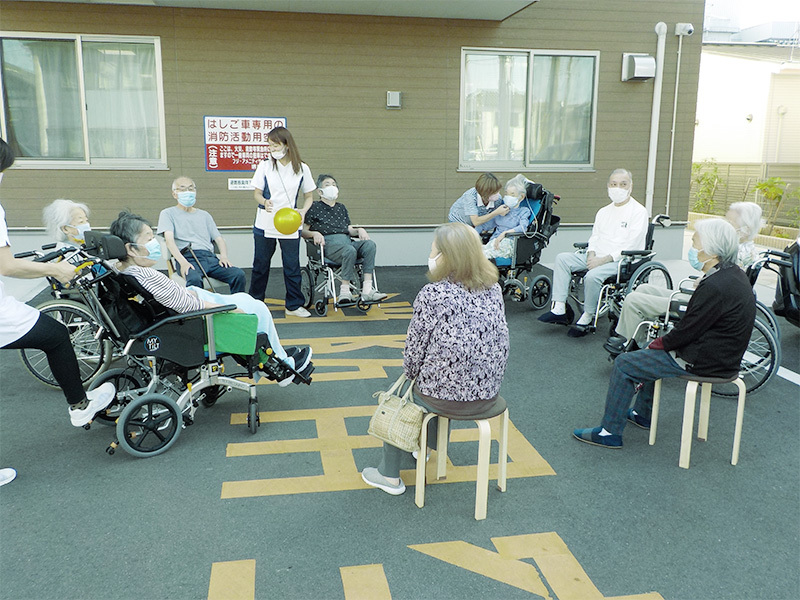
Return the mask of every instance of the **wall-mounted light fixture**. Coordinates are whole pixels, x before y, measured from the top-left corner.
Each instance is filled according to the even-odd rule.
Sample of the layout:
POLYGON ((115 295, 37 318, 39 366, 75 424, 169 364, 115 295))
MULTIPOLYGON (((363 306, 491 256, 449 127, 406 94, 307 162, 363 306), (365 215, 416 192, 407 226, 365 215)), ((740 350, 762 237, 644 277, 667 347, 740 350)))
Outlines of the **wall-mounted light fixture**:
POLYGON ((387 109, 401 109, 401 91, 387 91, 386 106, 387 109))

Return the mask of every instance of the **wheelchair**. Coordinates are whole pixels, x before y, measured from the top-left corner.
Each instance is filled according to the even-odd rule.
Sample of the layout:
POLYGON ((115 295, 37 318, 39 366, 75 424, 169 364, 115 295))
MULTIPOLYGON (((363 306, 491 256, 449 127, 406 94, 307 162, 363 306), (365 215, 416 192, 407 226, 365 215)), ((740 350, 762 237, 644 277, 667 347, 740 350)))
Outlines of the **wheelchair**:
POLYGON ((541 274, 532 278, 529 285, 528 279, 534 266, 539 262, 542 250, 547 246, 552 235, 556 234, 561 218, 553 214, 553 208, 560 198, 537 183, 528 183, 526 187, 526 198, 520 203, 531 211, 531 220, 525 232, 512 232, 505 235, 514 242, 514 249, 511 258, 493 258, 500 274, 500 284, 505 296, 516 302, 523 302, 528 298, 534 309, 540 310, 549 304, 552 294, 552 280, 546 275, 541 274))
MULTIPOLYGON (((380 304, 383 300, 371 302, 362 300, 360 296, 361 286, 363 279, 363 261, 359 258, 355 265, 355 278, 349 282, 351 295, 359 299, 353 304, 340 302, 337 293, 338 287, 343 280, 340 266, 324 258, 324 246, 317 246, 311 239, 305 239, 308 261, 307 265, 301 269, 301 291, 304 297, 304 307, 308 309, 313 306, 315 313, 319 316, 327 316, 329 300, 333 300, 334 310, 355 305, 358 310, 366 314, 374 304, 380 304)), ((373 272, 373 287, 378 290, 376 274, 373 272)))
POLYGON ((760 303, 756 304, 760 317, 768 322, 779 338, 780 330, 775 316, 783 317, 788 323, 800 328, 800 247, 796 241, 783 251, 768 249, 746 270, 752 285, 756 283, 761 271, 765 268, 778 274, 779 278, 776 287, 776 295, 771 310, 760 303))
POLYGON ((115 427, 116 437, 105 450, 110 455, 119 447, 135 457, 149 457, 163 453, 176 442, 181 430, 193 424, 198 406, 211 407, 223 394, 235 389, 248 392, 247 426, 254 434, 260 425, 256 385, 238 378, 245 377, 252 379, 263 373, 270 379, 281 379, 288 374, 295 375, 295 383, 310 383, 312 367, 301 374, 275 358, 265 334, 258 333, 256 315, 230 313, 237 308, 232 305, 179 314, 158 304, 134 278, 118 272, 109 261, 125 258, 125 246, 118 237, 87 234, 86 254, 107 270, 100 276, 80 275, 74 284, 90 298, 97 301, 95 319, 104 323, 101 335, 121 346, 125 367, 107 370, 92 381, 90 390, 110 381, 117 387, 116 398, 107 408, 96 415, 94 421, 115 427), (226 374, 223 359, 228 355, 245 371, 226 374))
MULTIPOLYGON (((752 394, 762 389, 776 375, 781 363, 781 348, 779 340, 774 333, 770 324, 766 322, 759 308, 756 314, 750 339, 740 365, 740 376, 745 383, 747 393, 752 394)), ((665 335, 674 328, 687 308, 688 302, 687 296, 691 296, 694 290, 692 286, 686 287, 687 283, 695 281, 697 277, 693 276, 680 282, 678 288, 669 296, 669 308, 664 314, 651 321, 644 321, 640 323, 633 337, 638 340, 643 329, 645 339, 643 347, 645 347, 656 338, 665 335)), ((715 384, 712 389, 712 393, 718 396, 737 397, 739 388, 733 383, 727 384, 715 384)))
MULTIPOLYGON (((651 221, 648 226, 644 250, 626 250, 621 252, 621 259, 618 263, 617 274, 605 280, 601 289, 594 315, 594 320, 590 328, 592 332, 596 331, 599 319, 604 316, 608 316, 610 323, 610 334, 614 331, 625 296, 640 285, 647 283, 666 289, 672 289, 673 283, 667 267, 653 259, 656 253, 653 249, 654 243, 654 233, 656 225, 668 228, 671 224, 670 216, 658 213, 651 221)), ((583 269, 573 272, 570 282, 568 297, 579 309, 574 314, 579 315, 584 312, 584 279, 589 270, 583 269)), ((579 242, 572 245, 584 254, 588 247, 588 242, 579 242)))

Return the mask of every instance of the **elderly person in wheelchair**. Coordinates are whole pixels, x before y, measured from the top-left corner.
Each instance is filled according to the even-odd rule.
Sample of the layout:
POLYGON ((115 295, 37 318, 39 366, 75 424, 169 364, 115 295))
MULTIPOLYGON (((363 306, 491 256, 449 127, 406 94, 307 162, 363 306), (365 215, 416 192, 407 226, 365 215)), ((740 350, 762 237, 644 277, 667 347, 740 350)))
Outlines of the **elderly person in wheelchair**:
MULTIPOLYGON (((634 338, 640 323, 654 319, 668 310, 673 290, 650 284, 642 284, 625 296, 615 330, 603 346, 613 358, 624 352, 638 349, 638 343, 634 338)), ((755 255, 754 239, 758 235, 762 222, 762 208, 753 202, 738 202, 732 204, 726 214, 727 221, 733 225, 738 235, 739 241, 736 262, 744 270, 753 262, 755 255)), ((701 270, 701 265, 697 260, 694 252, 690 250, 689 261, 696 269, 701 270)))
POLYGON ((569 337, 581 337, 591 333, 602 285, 605 280, 616 275, 622 251, 644 248, 648 227, 648 211, 632 197, 632 174, 624 169, 615 169, 608 179, 607 192, 612 204, 606 205, 597 212, 586 252, 561 253, 555 258, 552 303, 550 312, 539 317, 540 321, 553 324, 571 325, 574 315, 567 301, 572 276, 575 272, 588 270, 584 276, 584 303, 583 313, 575 325, 568 330, 569 337))
POLYGON ((341 266, 341 284, 338 299, 339 305, 352 305, 359 290, 351 288, 351 282, 356 281, 355 264, 360 260, 363 266, 363 280, 360 295, 361 302, 372 303, 385 299, 388 295, 378 291, 374 283, 374 271, 376 246, 363 227, 353 227, 347 209, 341 202, 337 202, 339 191, 338 184, 332 175, 322 174, 317 179, 317 192, 320 200, 314 202, 306 214, 302 236, 306 239, 313 240, 314 244, 320 247, 324 246, 325 259, 341 266))
POLYGON ((621 355, 615 360, 607 394, 604 415, 600 427, 574 430, 573 435, 578 441, 609 448, 622 448, 622 432, 629 421, 641 428, 649 430, 655 380, 691 374, 703 376, 726 378, 736 375, 749 342, 756 315, 755 299, 748 278, 736 264, 739 242, 734 226, 722 219, 709 219, 697 222, 692 247, 704 274, 691 297, 684 315, 674 329, 662 337, 656 338, 646 349, 621 355), (631 403, 638 387, 638 394, 633 409, 631 403))
POLYGON ((120 238, 126 244, 127 258, 119 261, 119 268, 122 273, 133 276, 142 287, 149 292, 158 303, 178 313, 183 313, 235 304, 239 312, 256 315, 258 319, 258 332, 266 334, 272 351, 262 358, 265 365, 273 356, 278 362, 278 369, 258 372, 260 376, 278 379, 278 384, 283 387, 293 382, 300 383, 304 375, 313 371, 313 365, 310 361, 312 354, 311 347, 284 349, 281 345, 271 314, 266 306, 245 293, 226 295, 213 293, 198 287, 182 287, 162 273, 152 268, 161 255, 160 244, 154 235, 150 223, 138 215, 123 211, 110 227, 110 234, 120 238))
POLYGON ((489 220, 475 227, 476 231, 480 233, 494 229, 494 232, 483 247, 484 254, 488 259, 501 258, 510 258, 514 252, 514 241, 506 235, 512 232, 522 233, 526 231, 531 219, 531 210, 520 203, 526 198, 528 180, 521 173, 506 183, 505 194, 502 199, 504 205, 509 209, 508 213, 495 215, 489 220))

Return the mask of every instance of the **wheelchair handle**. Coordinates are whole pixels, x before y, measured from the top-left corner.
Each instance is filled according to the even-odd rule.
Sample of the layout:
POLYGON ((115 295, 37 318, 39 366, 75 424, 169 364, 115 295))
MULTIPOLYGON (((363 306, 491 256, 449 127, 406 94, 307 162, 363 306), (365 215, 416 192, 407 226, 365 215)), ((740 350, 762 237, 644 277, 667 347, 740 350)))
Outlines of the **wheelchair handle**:
POLYGON ((575 242, 572 246, 578 249, 583 249, 588 248, 588 242, 575 242))
POLYGON ((74 251, 76 249, 68 247, 61 248, 62 249, 39 256, 36 257, 33 262, 49 262, 66 254, 74 251))

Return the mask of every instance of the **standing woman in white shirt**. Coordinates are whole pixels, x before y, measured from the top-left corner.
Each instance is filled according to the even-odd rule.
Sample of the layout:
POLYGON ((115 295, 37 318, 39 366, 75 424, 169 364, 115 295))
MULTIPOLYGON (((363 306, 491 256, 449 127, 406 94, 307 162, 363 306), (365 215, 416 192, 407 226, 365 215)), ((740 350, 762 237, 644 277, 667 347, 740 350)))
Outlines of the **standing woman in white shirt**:
MULTIPOLYGON (((82 426, 90 421, 96 413, 108 406, 115 397, 115 387, 108 383, 87 394, 82 387, 77 360, 66 327, 54 319, 4 293, 4 284, 0 279, 0 349, 36 348, 45 352, 52 374, 61 387, 69 404, 69 414, 73 425, 82 426)), ((67 284, 75 274, 74 266, 66 261, 55 263, 38 263, 14 258, 9 241, 4 209, 0 204, 0 276, 29 279, 51 276, 67 284)), ((0 138, 0 180, 4 171, 14 163, 13 153, 5 141, 0 138)), ((12 481, 17 474, 12 468, 0 469, 0 486, 12 481)))
POLYGON ((267 134, 270 157, 260 163, 252 180, 257 211, 253 232, 254 236, 254 259, 249 294, 258 300, 264 299, 269 276, 270 265, 277 243, 280 243, 286 291, 285 300, 285 312, 287 316, 307 317, 311 314, 303 307, 304 299, 301 289, 301 275, 299 259, 300 237, 299 230, 289 235, 280 233, 274 226, 274 215, 278 210, 287 207, 296 209, 304 217, 307 210, 311 207, 316 186, 309 167, 303 162, 291 133, 285 127, 276 127, 267 134), (302 208, 298 208, 302 196, 302 208))

